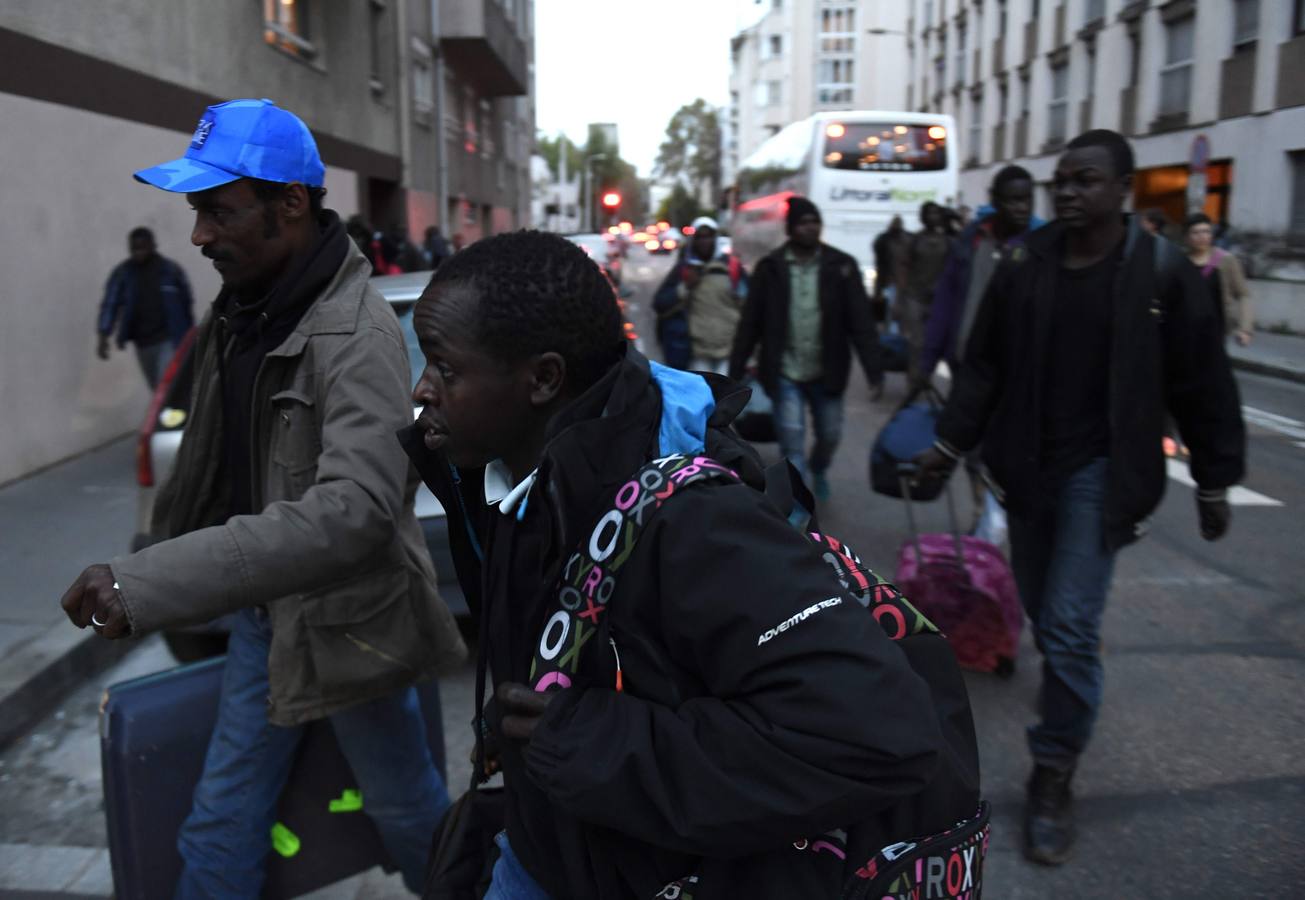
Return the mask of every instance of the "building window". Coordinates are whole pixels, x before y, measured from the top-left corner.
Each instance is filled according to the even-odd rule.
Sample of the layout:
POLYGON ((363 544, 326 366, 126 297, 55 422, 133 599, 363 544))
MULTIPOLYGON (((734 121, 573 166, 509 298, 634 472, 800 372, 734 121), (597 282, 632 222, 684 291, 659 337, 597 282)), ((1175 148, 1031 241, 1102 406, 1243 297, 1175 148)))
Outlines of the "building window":
POLYGON ((1069 67, 1066 62, 1051 68, 1051 98, 1048 109, 1048 139, 1054 142, 1066 140, 1068 125, 1068 103, 1069 67))
POLYGON ((954 76, 954 80, 958 85, 964 82, 967 29, 963 28, 958 28, 955 55, 954 76))
POLYGON ((1139 81, 1141 60, 1141 36, 1140 31, 1129 32, 1128 38, 1129 66, 1126 87, 1136 87, 1139 81))
POLYGON ((1293 36, 1299 35, 1305 33, 1305 0, 1295 0, 1295 9, 1292 24, 1292 32, 1293 36))
POLYGON ((1030 115, 1031 109, 1031 89, 1030 78, 1026 76, 1021 76, 1020 81, 1020 118, 1026 118, 1030 115))
POLYGON ((933 5, 932 0, 924 0, 923 15, 923 26, 925 30, 931 29, 932 25, 933 5))
POLYGON ((1297 238, 1305 238, 1305 151, 1295 151, 1288 154, 1290 162, 1292 175, 1291 207, 1288 231, 1297 238))
POLYGON ((998 97, 999 107, 999 112, 998 119, 999 123, 1003 123, 1007 120, 1009 112, 1009 90, 1007 84, 1003 81, 999 87, 998 97))
POLYGON ((827 2, 820 10, 820 26, 817 62, 816 103, 822 106, 850 106, 853 102, 855 83, 856 25, 856 4, 827 2))
POLYGON ((1259 28, 1259 0, 1234 0, 1233 48, 1238 49, 1253 46, 1257 40, 1259 28))
POLYGON ((1085 22, 1089 24, 1101 20, 1105 18, 1105 9, 1106 5, 1105 0, 1087 0, 1086 9, 1085 22))
POLYGON ((1004 36, 1006 32, 1008 23, 1008 17, 1007 4, 1006 0, 998 0, 998 36, 1004 36))
POLYGON ((264 36, 266 42, 296 56, 311 58, 316 55, 316 49, 311 42, 311 35, 309 27, 309 0, 264 0, 264 11, 265 25, 264 36))
POLYGON ((414 121, 424 125, 430 125, 434 111, 434 91, 431 54, 429 47, 423 42, 414 39, 412 49, 412 84, 414 115, 414 121))
POLYGON ((981 157, 983 106, 982 97, 972 100, 972 112, 971 125, 969 133, 969 144, 966 155, 968 160, 978 163, 981 157))
POLYGON ((372 91, 378 94, 384 90, 384 80, 382 76, 382 21, 385 11, 385 3, 381 0, 369 0, 368 7, 369 80, 372 91))
POLYGON ((756 106, 764 108, 779 105, 781 101, 781 82, 777 80, 756 83, 754 90, 754 94, 756 106))
POLYGON ((1097 54, 1095 45, 1089 44, 1087 52, 1087 77, 1085 94, 1089 99, 1093 96, 1097 74, 1097 54))
POLYGON ((771 35, 768 42, 769 48, 769 57, 774 58, 782 57, 782 52, 783 40, 781 35, 771 35))
POLYGON ((1165 24, 1166 44, 1165 62, 1160 74, 1160 95, 1159 114, 1164 117, 1186 113, 1189 106, 1194 45, 1195 16, 1165 24))

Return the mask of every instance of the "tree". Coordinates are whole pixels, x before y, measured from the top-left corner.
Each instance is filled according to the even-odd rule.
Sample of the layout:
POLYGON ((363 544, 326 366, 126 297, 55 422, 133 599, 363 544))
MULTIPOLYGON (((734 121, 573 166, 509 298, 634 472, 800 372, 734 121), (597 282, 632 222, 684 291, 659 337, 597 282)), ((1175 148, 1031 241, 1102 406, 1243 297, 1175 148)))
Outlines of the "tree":
POLYGON ((711 198, 718 197, 721 186, 721 131, 718 112, 700 98, 692 103, 681 107, 672 117, 667 127, 665 139, 661 145, 654 167, 655 174, 669 178, 685 185, 696 194, 706 187, 711 198))
POLYGON ((668 221, 673 227, 681 228, 692 223, 694 219, 701 215, 712 215, 712 210, 704 209, 700 206, 695 195, 690 192, 683 184, 677 183, 658 208, 654 217, 659 221, 668 221))
POLYGON ((584 147, 578 146, 563 134, 552 138, 540 134, 536 139, 537 152, 546 160, 553 180, 560 178, 560 161, 563 151, 566 155, 568 179, 574 181, 581 178, 586 158, 600 156, 591 162, 587 178, 593 175, 593 184, 590 189, 591 213, 601 218, 596 198, 608 191, 615 191, 623 196, 619 217, 633 221, 642 220, 646 212, 646 188, 637 176, 637 170, 619 156, 619 148, 608 143, 601 131, 593 128, 584 147))
POLYGON ((582 150, 564 135, 560 134, 556 137, 551 138, 541 135, 536 138, 537 151, 547 162, 552 177, 555 181, 560 178, 560 164, 561 153, 565 149, 566 155, 568 176, 572 179, 578 177, 583 161, 584 154, 582 150))

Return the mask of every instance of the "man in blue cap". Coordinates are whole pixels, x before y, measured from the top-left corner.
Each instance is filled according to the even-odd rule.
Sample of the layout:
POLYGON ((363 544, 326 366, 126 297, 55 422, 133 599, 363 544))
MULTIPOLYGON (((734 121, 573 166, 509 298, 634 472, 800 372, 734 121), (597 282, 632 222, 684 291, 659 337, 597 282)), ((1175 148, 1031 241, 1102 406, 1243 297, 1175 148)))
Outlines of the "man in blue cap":
POLYGON ((276 808, 306 722, 328 717, 384 841, 410 889, 419 890, 431 835, 449 800, 432 762, 413 683, 466 654, 455 624, 436 590, 432 568, 414 512, 407 460, 393 435, 412 420, 408 356, 397 318, 367 280, 372 268, 349 239, 337 214, 322 208, 324 167, 304 122, 267 100, 234 100, 206 110, 183 158, 135 173, 138 180, 185 196, 197 214, 191 238, 222 276, 223 287, 197 332, 192 410, 173 474, 158 497, 152 530, 166 539, 137 553, 85 569, 61 601, 72 622, 111 639, 238 613, 229 646, 218 720, 193 805, 177 842, 184 864, 177 897, 258 897, 276 808))

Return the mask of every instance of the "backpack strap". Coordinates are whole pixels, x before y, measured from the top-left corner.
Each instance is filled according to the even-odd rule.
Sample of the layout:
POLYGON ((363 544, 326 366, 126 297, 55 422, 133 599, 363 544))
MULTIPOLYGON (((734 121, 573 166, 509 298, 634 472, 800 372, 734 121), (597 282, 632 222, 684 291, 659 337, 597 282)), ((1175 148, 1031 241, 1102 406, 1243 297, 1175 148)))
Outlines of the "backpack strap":
MULTIPOLYGON (((676 454, 653 460, 641 468, 617 490, 611 507, 602 514, 564 566, 557 585, 555 608, 545 624, 532 657, 529 682, 539 692, 570 687, 579 670, 581 652, 605 623, 604 613, 617 588, 619 572, 630 558, 638 541, 665 502, 696 482, 712 479, 737 482, 741 480, 736 472, 704 455, 676 454)), ((617 689, 621 690, 619 663, 617 689)))

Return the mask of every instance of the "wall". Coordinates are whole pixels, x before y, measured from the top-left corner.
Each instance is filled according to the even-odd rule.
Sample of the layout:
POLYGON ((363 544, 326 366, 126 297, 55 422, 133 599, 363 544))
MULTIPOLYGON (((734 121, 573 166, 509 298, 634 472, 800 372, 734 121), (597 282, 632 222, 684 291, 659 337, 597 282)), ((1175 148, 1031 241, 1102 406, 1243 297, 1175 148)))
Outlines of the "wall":
POLYGON ((219 281, 210 264, 188 243, 193 217, 184 199, 135 182, 130 172, 180 154, 189 135, 0 93, 0 158, 23 163, 6 167, 0 178, 6 209, 0 223, 0 375, 0 407, 10 427, 0 430, 0 484, 136 429, 148 403, 148 391, 130 349, 103 362, 94 355, 97 310, 109 271, 126 257, 126 233, 137 224, 154 229, 161 252, 185 267, 199 304, 216 293, 219 281))

